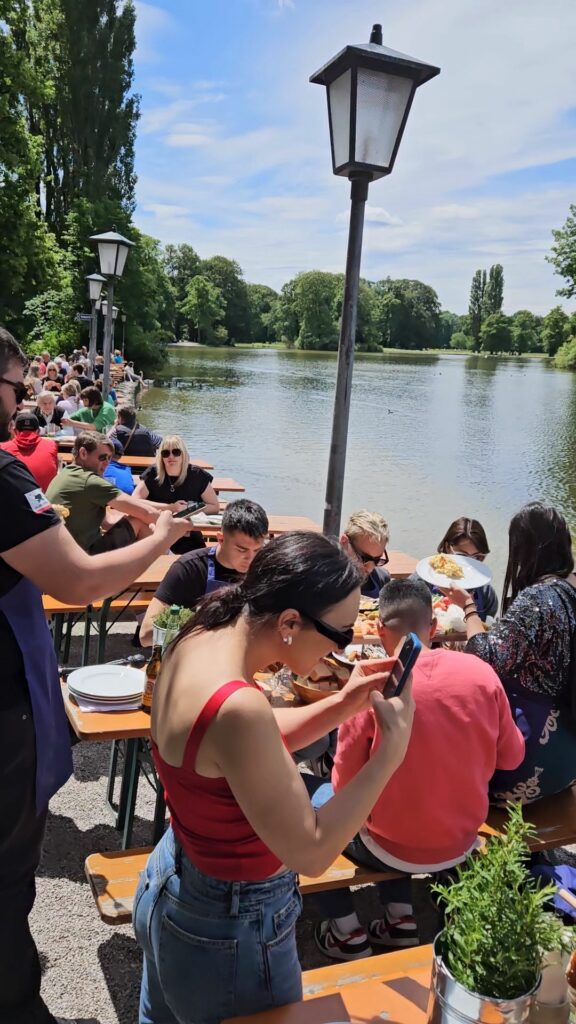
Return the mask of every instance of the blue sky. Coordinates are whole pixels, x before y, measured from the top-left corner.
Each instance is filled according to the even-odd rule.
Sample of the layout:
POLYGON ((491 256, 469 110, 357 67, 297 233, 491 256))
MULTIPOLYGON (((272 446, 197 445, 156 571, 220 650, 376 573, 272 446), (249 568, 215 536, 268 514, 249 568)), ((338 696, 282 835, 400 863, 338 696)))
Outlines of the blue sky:
POLYGON ((371 185, 367 210, 362 272, 367 278, 414 277, 435 286, 444 308, 465 312, 472 272, 497 261, 505 265, 505 311, 527 308, 542 314, 560 301, 554 294, 562 282, 543 259, 551 246, 551 229, 563 225, 571 202, 576 202, 576 77, 573 42, 576 37, 576 4, 571 0, 341 0, 137 0, 136 87, 143 97, 137 144, 137 225, 164 242, 189 242, 203 258, 218 253, 239 260, 247 280, 279 287, 299 271, 313 268, 341 272, 345 262, 349 186, 331 173, 325 90, 308 82, 309 75, 347 43, 367 41, 373 21, 382 22, 385 44, 442 67, 441 76, 418 90, 393 174, 371 185))

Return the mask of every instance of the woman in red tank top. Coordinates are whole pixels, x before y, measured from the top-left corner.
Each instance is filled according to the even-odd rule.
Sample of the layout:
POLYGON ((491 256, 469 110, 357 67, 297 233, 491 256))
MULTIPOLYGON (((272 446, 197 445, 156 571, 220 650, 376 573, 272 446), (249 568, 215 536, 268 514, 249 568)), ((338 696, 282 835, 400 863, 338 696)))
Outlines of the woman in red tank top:
POLYGON ((135 897, 134 926, 144 957, 139 1024, 215 1024, 225 1018, 252 1013, 301 998, 301 984, 294 929, 301 905, 296 874, 320 875, 364 823, 380 792, 403 759, 410 734, 413 710, 409 685, 400 698, 384 699, 381 694, 394 663, 387 659, 357 665, 344 689, 311 706, 274 711, 252 680, 255 672, 280 661, 305 677, 323 656, 350 643, 359 604, 361 575, 337 542, 314 533, 284 534, 258 552, 243 582, 205 597, 169 652, 156 686, 152 714, 153 752, 171 813, 171 826, 151 856, 135 897), (316 812, 290 754, 310 744, 371 704, 386 740, 353 781, 316 812))

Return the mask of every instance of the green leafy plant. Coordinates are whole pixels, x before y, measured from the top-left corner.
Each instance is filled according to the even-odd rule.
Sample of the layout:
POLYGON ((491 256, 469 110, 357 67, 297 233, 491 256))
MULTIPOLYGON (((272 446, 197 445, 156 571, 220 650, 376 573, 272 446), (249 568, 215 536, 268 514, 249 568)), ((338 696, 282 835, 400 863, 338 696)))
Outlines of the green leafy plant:
POLYGON ((538 981, 543 954, 552 949, 566 949, 566 936, 561 921, 544 908, 556 890, 553 884, 543 886, 529 873, 527 840, 534 832, 533 827, 524 821, 521 806, 510 804, 508 808, 509 818, 504 833, 488 840, 485 852, 468 858, 465 865, 457 869, 457 881, 451 885, 438 884, 432 888, 446 908, 446 922, 441 938, 441 951, 447 967, 459 983, 472 992, 492 998, 509 999, 528 993, 538 981))
MULTIPOLYGON (((154 624, 159 628, 164 629, 176 622, 175 621, 171 614, 170 608, 166 608, 154 618, 154 624)), ((179 613, 177 630, 181 630, 192 614, 191 610, 186 608, 180 608, 179 613)))

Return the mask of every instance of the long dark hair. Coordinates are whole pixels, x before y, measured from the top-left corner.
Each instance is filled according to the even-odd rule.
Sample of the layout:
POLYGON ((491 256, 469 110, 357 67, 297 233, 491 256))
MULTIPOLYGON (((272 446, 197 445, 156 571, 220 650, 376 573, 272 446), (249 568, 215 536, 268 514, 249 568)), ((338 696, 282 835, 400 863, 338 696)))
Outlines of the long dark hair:
POLYGON ((490 551, 485 531, 481 524, 478 520, 466 517, 460 517, 451 524, 446 533, 440 542, 437 549, 439 553, 449 554, 452 547, 463 540, 469 540, 474 543, 479 553, 487 555, 490 551))
POLYGON ((235 622, 246 606, 251 619, 256 620, 279 614, 287 608, 294 608, 321 618, 324 610, 343 599, 361 584, 363 578, 358 568, 347 555, 337 541, 317 533, 301 531, 284 534, 272 540, 257 553, 243 581, 239 584, 223 588, 203 598, 176 639, 174 645, 192 632, 215 630, 235 622))
POLYGON ((546 576, 553 576, 565 578, 573 572, 574 566, 570 531, 564 518, 556 509, 539 502, 526 504, 512 519, 509 528, 509 554, 504 584, 502 605, 505 611, 520 591, 546 576))

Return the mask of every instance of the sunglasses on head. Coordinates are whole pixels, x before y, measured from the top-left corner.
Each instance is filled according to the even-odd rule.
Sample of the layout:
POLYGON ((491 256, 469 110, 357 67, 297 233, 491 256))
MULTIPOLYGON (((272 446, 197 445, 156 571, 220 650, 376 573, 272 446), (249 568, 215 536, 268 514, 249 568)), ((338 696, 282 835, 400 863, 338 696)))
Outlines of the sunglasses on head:
POLYGON ((389 557, 387 552, 385 549, 381 556, 377 557, 368 554, 357 549, 351 541, 350 543, 355 555, 362 564, 366 564, 371 562, 375 564, 379 563, 379 562, 385 565, 389 563, 389 557))
POLYGON ((312 624, 317 632, 335 644, 338 649, 343 649, 352 643, 354 635, 354 627, 342 630, 312 616, 307 612, 297 609, 300 615, 312 624))
POLYGON ((173 448, 171 449, 162 449, 161 454, 162 458, 166 458, 171 455, 177 457, 183 454, 181 448, 173 448))
POLYGON ((21 403, 26 399, 28 392, 26 385, 21 382, 15 382, 3 377, 0 377, 0 383, 4 383, 12 388, 14 392, 17 404, 21 403))

